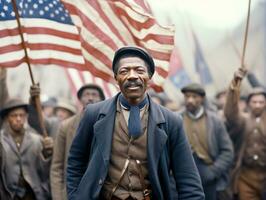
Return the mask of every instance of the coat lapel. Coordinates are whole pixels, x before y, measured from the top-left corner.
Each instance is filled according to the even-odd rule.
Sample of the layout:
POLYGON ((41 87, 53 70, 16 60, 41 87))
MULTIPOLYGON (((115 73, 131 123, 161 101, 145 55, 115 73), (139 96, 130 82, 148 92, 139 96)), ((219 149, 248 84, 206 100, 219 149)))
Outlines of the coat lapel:
POLYGON ((23 154, 32 144, 32 139, 29 132, 26 130, 24 136, 23 140, 21 144, 20 150, 20 154, 23 154))
POLYGON ((158 105, 157 105, 151 101, 150 102, 150 108, 148 126, 148 151, 149 169, 153 168, 151 171, 151 176, 156 175, 157 171, 158 163, 160 156, 167 140, 167 135, 163 129, 159 126, 165 123, 165 119, 158 105))
MULTIPOLYGON (((6 128, 4 128, 2 134, 1 132, 3 141, 4 142, 10 147, 10 149, 18 155, 19 155, 19 153, 15 143, 11 135, 7 132, 6 128)), ((5 146, 5 145, 3 142, 3 146, 5 146)))
POLYGON ((97 145, 99 147, 104 159, 104 164, 108 167, 111 151, 112 139, 116 114, 116 103, 118 94, 116 97, 112 98, 109 102, 109 103, 104 106, 100 111, 99 116, 100 114, 100 119, 95 123, 94 128, 94 133, 97 145))

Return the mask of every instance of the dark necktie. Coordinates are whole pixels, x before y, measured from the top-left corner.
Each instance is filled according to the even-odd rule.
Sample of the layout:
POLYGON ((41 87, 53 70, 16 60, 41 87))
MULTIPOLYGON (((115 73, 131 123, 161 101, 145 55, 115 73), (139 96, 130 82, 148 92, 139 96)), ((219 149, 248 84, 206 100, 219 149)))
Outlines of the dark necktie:
POLYGON ((135 138, 139 137, 142 133, 141 124, 140 113, 140 109, 142 109, 148 102, 148 100, 146 96, 145 99, 137 105, 130 105, 123 95, 121 94, 119 98, 121 105, 130 111, 128 122, 128 128, 129 136, 131 136, 134 138, 135 138))

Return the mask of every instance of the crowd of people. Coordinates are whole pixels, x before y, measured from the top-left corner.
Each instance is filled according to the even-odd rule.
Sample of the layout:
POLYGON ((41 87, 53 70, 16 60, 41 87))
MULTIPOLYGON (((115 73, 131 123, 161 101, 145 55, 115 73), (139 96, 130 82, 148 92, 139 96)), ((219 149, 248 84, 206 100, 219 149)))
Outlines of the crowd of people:
POLYGON ((183 96, 183 103, 180 107, 164 95, 151 91, 148 86, 155 71, 154 59, 142 48, 126 46, 117 50, 114 56, 112 67, 115 79, 121 91, 111 99, 106 99, 102 88, 94 84, 83 85, 77 92, 77 98, 81 106, 80 110, 73 104, 61 99, 51 98, 41 102, 46 136, 39 119, 35 99, 41 95, 39 85, 30 86, 30 102, 24 102, 20 99, 9 96, 6 81, 6 69, 0 68, 0 199, 7 200, 103 200, 164 200, 180 199, 185 200, 266 200, 266 91, 253 74, 242 68, 236 71, 226 90, 217 92, 214 101, 208 100, 203 84, 191 83, 179 89, 183 96), (249 94, 243 97, 241 93, 241 83, 246 76, 252 87, 249 94))

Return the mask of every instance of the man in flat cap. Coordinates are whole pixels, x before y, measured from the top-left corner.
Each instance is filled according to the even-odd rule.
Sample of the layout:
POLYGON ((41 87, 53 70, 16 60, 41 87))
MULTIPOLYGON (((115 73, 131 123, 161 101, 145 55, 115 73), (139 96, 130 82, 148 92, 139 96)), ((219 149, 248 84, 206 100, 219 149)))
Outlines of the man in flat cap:
POLYGON ((49 188, 48 177, 51 158, 51 154, 53 146, 53 140, 49 137, 43 138, 34 132, 26 123, 27 117, 28 105, 17 99, 9 99, 5 104, 0 113, 1 118, 4 119, 4 123, 0 133, 0 140, 3 148, 2 151, 2 165, 1 171, 6 187, 10 194, 12 199, 17 200, 45 200, 49 198, 49 188))
POLYGON ((50 175, 52 195, 52 200, 67 200, 66 185, 66 170, 68 153, 74 136, 79 123, 82 116, 87 105, 90 104, 105 100, 105 96, 103 92, 102 88, 95 84, 86 84, 81 87, 77 92, 77 96, 83 107, 82 111, 78 113, 72 117, 62 122, 60 125, 58 133, 56 135, 55 143, 50 175))
POLYGON ((248 109, 248 113, 244 114, 239 110, 238 103, 239 101, 241 81, 245 76, 247 71, 241 68, 236 71, 229 87, 224 112, 226 118, 226 122, 229 128, 233 128, 229 132, 234 143, 236 154, 236 163, 233 175, 233 185, 234 193, 237 194, 240 200, 261 200, 263 195, 266 191, 266 124, 266 114, 265 110, 266 106, 266 91, 262 88, 252 88, 250 93, 247 98, 248 109))
POLYGON ((204 88, 200 84, 192 83, 180 89, 184 95, 185 103, 185 110, 181 114, 183 118, 183 123, 184 129, 189 141, 197 167, 199 171, 203 185, 206 200, 214 200, 218 199, 218 193, 224 190, 228 184, 228 175, 229 169, 233 161, 233 146, 225 127, 222 119, 218 118, 216 113, 212 111, 206 106, 204 104, 206 94, 204 88))
POLYGON ((88 105, 86 109, 69 152, 67 171, 67 187, 69 200, 77 200, 81 199, 94 200, 98 199, 125 200, 144 200, 152 199, 169 200, 174 199, 174 194, 178 192, 178 199, 186 200, 203 200, 204 196, 199 175, 193 160, 191 152, 182 127, 181 119, 173 113, 154 103, 146 93, 148 83, 154 73, 155 67, 152 57, 144 50, 138 47, 122 47, 116 51, 113 61, 112 67, 115 79, 120 87, 121 92, 111 99, 91 105, 88 105), (174 177, 176 183, 176 187, 172 187, 170 180, 174 177))

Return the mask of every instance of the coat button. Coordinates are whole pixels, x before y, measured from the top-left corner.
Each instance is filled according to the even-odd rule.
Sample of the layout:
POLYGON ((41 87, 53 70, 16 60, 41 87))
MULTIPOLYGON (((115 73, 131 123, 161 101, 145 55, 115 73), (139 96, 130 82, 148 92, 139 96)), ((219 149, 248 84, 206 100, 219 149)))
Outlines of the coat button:
POLYGON ((102 185, 103 184, 103 180, 101 178, 99 181, 99 185, 102 185))

